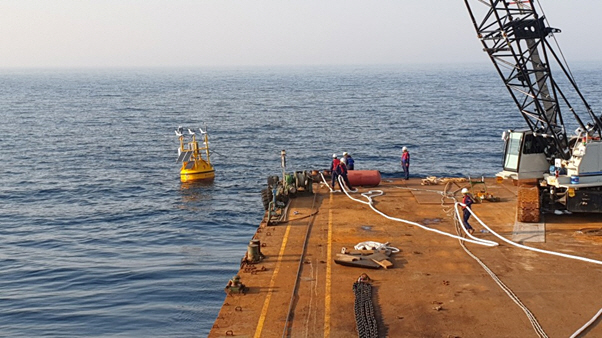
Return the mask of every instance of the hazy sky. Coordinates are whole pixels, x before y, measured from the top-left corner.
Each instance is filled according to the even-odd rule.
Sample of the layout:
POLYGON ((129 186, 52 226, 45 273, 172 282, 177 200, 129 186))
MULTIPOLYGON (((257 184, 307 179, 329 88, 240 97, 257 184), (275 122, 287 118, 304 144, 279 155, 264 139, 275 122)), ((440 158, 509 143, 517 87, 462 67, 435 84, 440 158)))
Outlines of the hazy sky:
MULTIPOLYGON (((0 5, 0 68, 15 67, 165 67, 267 65, 322 65, 487 62, 471 23, 463 0, 363 0, 95 0, 1 0, 0 5)), ((563 29, 557 38, 568 61, 602 61, 601 33, 602 29, 602 0, 541 0, 543 8, 552 26, 563 29)))

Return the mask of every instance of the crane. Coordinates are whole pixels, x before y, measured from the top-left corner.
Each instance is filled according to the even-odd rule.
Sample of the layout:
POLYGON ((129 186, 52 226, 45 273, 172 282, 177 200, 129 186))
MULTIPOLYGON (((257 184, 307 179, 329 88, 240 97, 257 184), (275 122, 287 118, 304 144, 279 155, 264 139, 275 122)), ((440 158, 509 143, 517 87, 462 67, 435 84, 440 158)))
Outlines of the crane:
POLYGON ((507 0, 463 0, 484 50, 489 57, 528 126, 526 130, 507 130, 502 136, 505 143, 503 169, 497 176, 516 180, 519 185, 518 221, 539 222, 540 211, 553 211, 557 213, 586 212, 602 212, 602 118, 596 115, 581 92, 557 44, 552 43, 560 29, 550 27, 544 15, 540 15, 536 9, 536 0, 511 1, 507 0), (573 134, 568 134, 563 117, 563 112, 573 118, 578 127, 573 134))

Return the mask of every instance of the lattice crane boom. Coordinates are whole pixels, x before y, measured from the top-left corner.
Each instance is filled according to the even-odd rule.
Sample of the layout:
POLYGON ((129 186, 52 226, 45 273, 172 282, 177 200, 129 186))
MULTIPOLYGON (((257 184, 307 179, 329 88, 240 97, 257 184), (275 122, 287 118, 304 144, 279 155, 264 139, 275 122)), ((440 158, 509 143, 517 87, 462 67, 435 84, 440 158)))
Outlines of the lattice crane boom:
POLYGON ((561 31, 548 26, 544 16, 540 16, 536 10, 534 0, 517 1, 497 0, 466 0, 464 1, 484 50, 489 56, 510 94, 531 131, 536 134, 545 136, 549 141, 549 157, 571 158, 571 150, 562 114, 563 111, 569 111, 575 119, 580 128, 599 135, 602 130, 602 124, 582 95, 568 69, 560 59, 561 54, 553 49, 548 38, 561 31), (563 77, 562 83, 568 85, 572 94, 565 94, 552 74, 552 67, 557 67, 563 77), (586 123, 580 116, 578 109, 569 102, 569 97, 581 101, 579 106, 583 108, 591 121, 586 123))

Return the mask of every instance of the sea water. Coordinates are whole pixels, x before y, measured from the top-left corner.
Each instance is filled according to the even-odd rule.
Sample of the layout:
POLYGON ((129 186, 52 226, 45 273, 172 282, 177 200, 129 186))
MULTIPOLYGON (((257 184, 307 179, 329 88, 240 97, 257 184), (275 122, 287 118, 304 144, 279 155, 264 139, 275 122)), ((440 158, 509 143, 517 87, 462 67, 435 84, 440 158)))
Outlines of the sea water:
MULTIPOLYGON (((238 270, 242 256, 263 215, 260 194, 268 176, 280 174, 280 151, 286 149, 288 170, 327 169, 333 153, 349 152, 354 157, 356 169, 378 169, 385 179, 401 176, 401 147, 407 146, 412 156, 411 177, 492 175, 501 169, 502 130, 526 126, 491 65, 459 65, 225 68, 219 69, 33 70, 0 70, 0 309, 0 336, 21 337, 53 336, 62 337, 206 337, 225 297, 224 286, 238 270), (179 166, 176 162, 178 141, 174 131, 178 126, 198 127, 207 125, 216 179, 210 184, 184 184, 179 182, 179 166)), ((593 109, 600 113, 601 66, 588 64, 572 69, 593 109)))

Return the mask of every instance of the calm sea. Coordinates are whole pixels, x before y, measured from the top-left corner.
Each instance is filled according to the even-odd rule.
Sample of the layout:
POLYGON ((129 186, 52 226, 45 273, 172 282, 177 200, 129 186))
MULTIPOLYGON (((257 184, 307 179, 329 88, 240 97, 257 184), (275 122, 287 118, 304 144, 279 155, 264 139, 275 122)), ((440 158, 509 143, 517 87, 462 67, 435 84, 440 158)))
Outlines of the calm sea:
MULTIPOLYGON (((500 138, 502 130, 525 125, 490 64, 442 66, 326 67, 158 70, 0 70, 0 336, 21 337, 53 336, 60 337, 206 337, 225 297, 224 286, 237 271, 248 242, 263 216, 260 194, 267 176, 280 173, 279 151, 286 148, 290 170, 321 169, 328 167, 333 153, 351 152, 359 169, 379 169, 385 178, 400 177, 399 159, 401 146, 407 146, 412 154, 412 174, 418 176, 494 175, 500 169, 502 145, 500 138), (173 130, 179 126, 197 127, 207 124, 217 175, 213 184, 181 184, 176 160, 178 142, 173 130)), ((594 109, 600 113, 602 72, 600 65, 583 64, 573 70, 594 109)))

